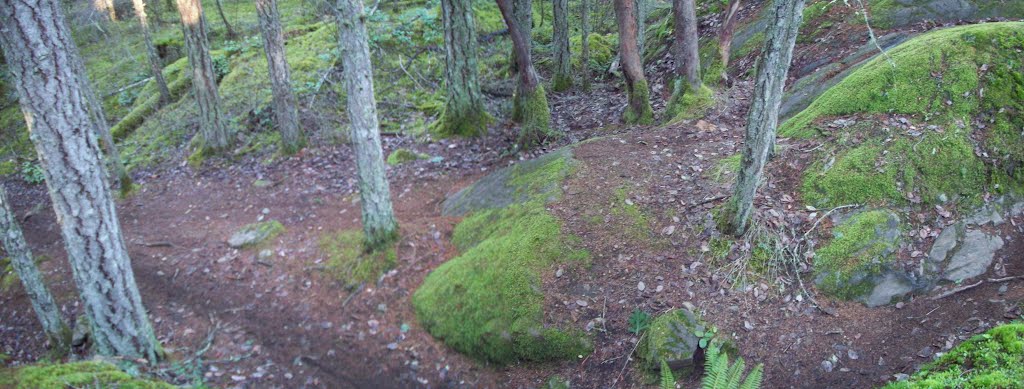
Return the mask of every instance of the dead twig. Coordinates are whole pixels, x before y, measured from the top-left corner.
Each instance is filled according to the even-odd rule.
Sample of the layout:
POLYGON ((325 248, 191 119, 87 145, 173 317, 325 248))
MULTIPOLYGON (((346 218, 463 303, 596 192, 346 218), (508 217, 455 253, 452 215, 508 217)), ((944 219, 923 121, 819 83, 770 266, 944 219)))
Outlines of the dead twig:
POLYGON ((996 283, 1010 281, 1020 279, 1024 279, 1024 276, 1009 276, 1007 277, 998 278, 992 279, 993 278, 988 279, 989 282, 996 283))
POLYGON ((816 220, 812 227, 805 232, 802 239, 806 240, 807 236, 819 225, 822 220, 837 210, 842 209, 855 207, 859 207, 861 204, 848 204, 846 205, 838 206, 828 211, 816 220))
POLYGON ((628 355, 627 353, 626 359, 622 368, 618 376, 616 377, 615 382, 618 382, 623 376, 625 370, 633 354, 642 340, 644 336, 647 336, 645 331, 638 339, 636 343, 632 349, 628 355))
POLYGON ((948 297, 953 295, 976 287, 982 284, 984 281, 984 279, 973 284, 968 285, 959 287, 948 291, 936 296, 929 299, 933 301, 948 297))

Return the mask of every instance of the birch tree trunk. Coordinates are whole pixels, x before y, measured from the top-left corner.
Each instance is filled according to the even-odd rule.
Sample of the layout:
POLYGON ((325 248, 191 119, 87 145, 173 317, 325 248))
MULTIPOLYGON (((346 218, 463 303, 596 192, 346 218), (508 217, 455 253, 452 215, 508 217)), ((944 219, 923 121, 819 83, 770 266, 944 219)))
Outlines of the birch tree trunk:
POLYGON ((722 70, 721 79, 726 82, 729 82, 728 70, 731 54, 731 45, 737 19, 737 13, 741 5, 741 0, 730 0, 727 8, 723 14, 723 23, 720 29, 718 37, 719 45, 719 55, 722 66, 722 70))
POLYGON ((473 136, 481 136, 487 133, 487 125, 491 119, 486 111, 478 79, 477 40, 471 0, 441 0, 442 21, 444 25, 445 67, 447 98, 444 110, 435 127, 434 131, 442 135, 473 136))
POLYGON ((229 23, 224 13, 221 0, 216 0, 215 2, 216 8, 221 19, 224 25, 226 30, 226 34, 229 39, 234 38, 236 34, 232 27, 229 23))
POLYGON ((589 37, 591 29, 590 22, 590 0, 581 0, 580 6, 581 24, 581 57, 580 61, 581 65, 582 85, 583 90, 588 91, 591 89, 591 72, 589 67, 590 61, 590 56, 589 37))
POLYGON ((767 26, 765 34, 766 40, 761 51, 761 58, 756 77, 754 94, 748 116, 740 169, 734 189, 734 193, 725 214, 728 218, 727 232, 739 236, 747 230, 753 207, 753 200, 763 175, 763 169, 775 140, 779 112, 788 70, 791 64, 792 54, 799 28, 801 24, 804 0, 774 0, 771 6, 773 10, 772 22, 767 26))
POLYGON ((624 113, 624 121, 628 124, 651 124, 653 120, 653 111, 649 99, 649 88, 643 72, 637 40, 637 19, 634 13, 634 0, 614 0, 614 5, 619 32, 619 48, 621 63, 626 84, 629 102, 624 113))
POLYGON ((274 122, 281 134, 281 151, 285 154, 293 154, 303 147, 304 141, 299 125, 296 100, 292 91, 290 81, 290 68, 287 62, 282 29, 276 0, 256 0, 256 6, 263 43, 268 63, 268 71, 271 82, 273 98, 274 122))
POLYGON ((201 154, 212 154, 227 148, 229 144, 229 136, 227 127, 222 117, 217 83, 209 50, 208 31, 200 0, 176 0, 177 7, 180 15, 188 58, 193 75, 192 79, 194 96, 198 106, 201 138, 196 144, 201 154))
POLYGON ((23 112, 40 160, 63 237, 68 257, 86 314, 90 321, 95 347, 101 355, 143 358, 155 363, 160 351, 137 288, 108 183, 106 170, 100 160, 99 146, 82 87, 79 60, 60 6, 55 0, 0 1, 0 41, 15 82, 23 112))
POLYGON ((552 89, 557 92, 567 90, 572 87, 573 81, 571 69, 571 59, 569 35, 568 12, 568 0, 552 0, 553 10, 553 48, 555 59, 555 69, 552 81, 552 89))
POLYGON ((150 67, 151 74, 157 84, 160 95, 160 105, 162 106, 171 103, 171 96, 165 79, 162 74, 162 67, 160 58, 156 50, 153 42, 147 17, 145 0, 132 0, 135 12, 139 19, 142 33, 147 53, 147 57, 150 67))
POLYGON ((518 143, 519 147, 527 149, 557 135, 550 128, 550 111, 543 86, 539 82, 539 78, 532 63, 530 42, 517 20, 509 0, 496 0, 500 10, 508 26, 519 71, 517 87, 513 98, 521 125, 518 143))
POLYGON ((359 179, 365 246, 368 251, 381 248, 397 239, 398 235, 398 226, 393 213, 390 193, 386 176, 375 100, 365 15, 362 0, 338 0, 339 20, 339 46, 341 50, 347 96, 347 111, 350 119, 351 141, 355 154, 359 179))
POLYGON ((28 296, 32 306, 53 349, 62 353, 67 351, 69 346, 71 333, 68 327, 61 317, 59 309, 49 290, 46 286, 43 278, 36 264, 8 201, 5 188, 0 187, 0 238, 7 255, 11 260, 15 273, 21 281, 28 296))

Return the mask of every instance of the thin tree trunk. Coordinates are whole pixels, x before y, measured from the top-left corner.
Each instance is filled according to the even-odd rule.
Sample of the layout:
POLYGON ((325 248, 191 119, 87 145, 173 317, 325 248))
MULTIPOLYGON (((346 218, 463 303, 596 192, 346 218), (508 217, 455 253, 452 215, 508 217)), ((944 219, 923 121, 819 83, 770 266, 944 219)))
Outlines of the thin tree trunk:
POLYGON ((95 346, 100 355, 146 358, 152 363, 158 359, 160 351, 137 288, 110 190, 107 183, 107 173, 100 159, 99 145, 82 87, 85 76, 80 74, 80 61, 60 6, 55 0, 0 1, 0 39, 40 160, 64 240, 67 254, 86 314, 90 321, 95 346))
POLYGON ((628 124, 651 124, 653 120, 653 113, 649 98, 649 87, 644 75, 637 43, 637 20, 634 14, 634 0, 614 0, 614 4, 619 32, 619 49, 629 102, 624 113, 624 121, 628 124))
POLYGON ((591 89, 591 72, 589 67, 590 61, 590 56, 589 37, 591 29, 590 22, 590 0, 581 0, 580 6, 581 22, 581 57, 580 61, 581 65, 582 85, 583 90, 588 91, 591 89))
POLYGON ((443 113, 434 127, 436 132, 442 135, 481 136, 487 133, 487 125, 491 119, 486 111, 478 79, 477 40, 471 0, 441 0, 441 7, 445 38, 445 68, 447 99, 443 113))
POLYGON ((216 0, 215 3, 218 13, 224 25, 226 30, 226 34, 229 39, 234 38, 236 34, 232 27, 229 23, 224 13, 221 0, 216 0))
POLYGON ((284 154, 293 154, 303 147, 304 139, 299 127, 296 100, 292 91, 290 81, 290 68, 287 62, 282 29, 276 0, 256 0, 256 7, 268 65, 268 71, 272 87, 275 123, 281 134, 281 149, 284 154))
POLYGON ((730 0, 728 6, 723 15, 723 23, 719 32, 718 41, 719 39, 719 55, 722 66, 721 80, 729 82, 728 70, 731 54, 731 45, 737 19, 737 13, 741 5, 741 0, 730 0))
POLYGON ((697 91, 701 88, 700 68, 698 48, 698 29, 695 4, 694 0, 673 0, 673 10, 675 25, 673 48, 676 61, 675 66, 676 76, 686 80, 690 91, 697 91))
POLYGON ((162 74, 162 64, 153 42, 147 17, 146 10, 146 5, 144 0, 132 0, 135 12, 139 19, 151 73, 157 85, 160 95, 160 105, 162 106, 171 103, 171 96, 165 79, 162 74))
POLYGON ((8 201, 5 188, 0 185, 0 235, 0 239, 14 269, 15 273, 21 281, 28 296, 32 306, 53 349, 61 353, 67 352, 70 341, 70 330, 61 317, 59 309, 46 284, 36 264, 8 201))
POLYGON ((571 58, 569 40, 568 7, 568 0, 552 0, 553 10, 553 49, 555 56, 555 70, 552 82, 552 89, 557 92, 567 90, 572 87, 573 82, 571 68, 571 58))
POLYGON ((518 143, 521 148, 526 149, 555 135, 550 128, 550 111, 543 86, 539 84, 539 78, 533 65, 530 43, 525 32, 518 23, 509 0, 496 0, 500 10, 509 28, 517 61, 517 65, 520 70, 514 100, 517 105, 515 109, 519 114, 521 128, 518 143))
POLYGON ((637 50, 640 56, 642 66, 644 53, 645 52, 646 24, 649 14, 649 0, 634 0, 634 14, 636 19, 637 31, 636 35, 637 45, 637 50))
POLYGON ((227 127, 221 115, 220 102, 217 83, 209 50, 208 31, 200 0, 176 0, 181 20, 189 62, 193 75, 192 79, 194 95, 199 111, 200 132, 202 137, 197 144, 200 154, 212 154, 227 148, 229 144, 229 136, 227 127))
POLYGON ((107 16, 109 21, 116 22, 117 20, 116 10, 115 9, 113 0, 94 0, 94 5, 97 10, 103 12, 107 16))
MULTIPOLYGON (((532 45, 532 0, 510 0, 512 3, 513 13, 515 22, 526 39, 527 44, 532 45)), ((510 64, 511 74, 518 74, 520 62, 516 56, 518 51, 513 47, 510 64)))
POLYGON ((339 36, 347 96, 347 111, 350 119, 351 141, 354 150, 359 179, 365 246, 369 251, 381 248, 397 239, 398 235, 398 225, 394 216, 388 184, 386 177, 374 91, 365 15, 362 0, 338 0, 339 20, 339 36))
POLYGON ((738 236, 743 234, 747 229, 753 208, 753 200, 763 175, 763 169, 774 141, 778 122, 778 117, 788 70, 791 64, 792 54, 799 28, 801 24, 804 0, 774 0, 772 4, 773 10, 773 17, 765 32, 766 40, 761 52, 761 61, 758 67, 753 99, 748 116, 740 169, 726 216, 728 221, 727 232, 738 236))

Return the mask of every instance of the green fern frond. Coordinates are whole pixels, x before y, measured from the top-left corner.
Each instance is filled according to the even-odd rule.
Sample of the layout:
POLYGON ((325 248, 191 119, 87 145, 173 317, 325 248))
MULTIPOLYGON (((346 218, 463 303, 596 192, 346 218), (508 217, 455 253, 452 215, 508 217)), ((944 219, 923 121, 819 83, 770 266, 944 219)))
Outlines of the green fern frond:
POLYGON ((763 364, 758 364, 749 374, 739 389, 759 389, 761 385, 763 376, 763 364))
POLYGON ((706 374, 703 380, 702 385, 704 389, 725 389, 725 385, 728 381, 727 371, 729 366, 728 356, 723 352, 713 359, 707 359, 708 366, 707 364, 705 367, 706 374))
POLYGON ((727 389, 737 389, 739 386, 743 378, 745 367, 745 363, 742 358, 738 358, 736 362, 730 366, 727 374, 728 378, 728 381, 725 387, 727 389))
POLYGON ((675 379, 668 364, 665 360, 662 360, 660 374, 661 372, 661 380, 660 389, 675 389, 675 379))

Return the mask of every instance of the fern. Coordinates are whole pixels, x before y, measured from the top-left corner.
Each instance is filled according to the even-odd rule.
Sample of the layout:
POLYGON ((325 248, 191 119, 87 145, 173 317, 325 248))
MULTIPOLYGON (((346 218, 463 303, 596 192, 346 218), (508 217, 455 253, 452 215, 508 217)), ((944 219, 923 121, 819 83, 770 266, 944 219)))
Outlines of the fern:
POLYGON ((660 371, 661 375, 660 389, 675 389, 675 379, 668 364, 665 360, 661 360, 661 367, 660 371))
POLYGON ((759 364, 744 379, 745 363, 742 358, 737 358, 736 362, 731 364, 727 353, 723 352, 718 344, 712 343, 706 351, 705 375, 702 380, 702 389, 756 389, 760 388, 763 376, 763 365, 759 364))

